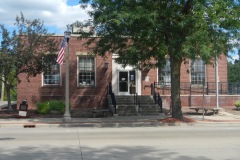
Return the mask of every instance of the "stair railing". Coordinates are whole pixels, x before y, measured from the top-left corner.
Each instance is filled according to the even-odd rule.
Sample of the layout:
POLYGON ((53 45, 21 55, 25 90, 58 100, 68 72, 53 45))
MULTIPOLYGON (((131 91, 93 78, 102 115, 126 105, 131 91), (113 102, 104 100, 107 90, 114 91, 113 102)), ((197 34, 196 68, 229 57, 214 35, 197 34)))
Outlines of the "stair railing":
POLYGON ((163 112, 162 105, 162 99, 159 93, 156 93, 155 88, 155 81, 154 84, 151 84, 151 94, 153 97, 155 104, 157 104, 160 108, 160 112, 162 113, 163 112))
POLYGON ((134 105, 137 106, 138 106, 138 113, 140 113, 140 107, 141 109, 140 102, 137 92, 136 94, 136 92, 132 95, 134 95, 134 105))
MULTIPOLYGON (((109 82, 108 89, 108 94, 110 95, 112 104, 114 107, 114 112, 116 115, 116 104, 117 106, 116 101, 115 95, 112 90, 112 86, 111 82, 109 82)), ((110 105, 110 104, 109 103, 109 105, 110 105)))
POLYGON ((108 107, 109 109, 108 103, 108 99, 107 101, 108 97, 108 89, 109 87, 108 84, 104 91, 101 97, 98 105, 100 105, 102 109, 104 106, 104 108, 108 107))
MULTIPOLYGON (((163 113, 162 103, 162 99, 159 93, 156 93, 156 98, 157 104, 160 108, 160 112, 163 113)), ((156 103, 156 102, 155 101, 155 103, 156 103)))

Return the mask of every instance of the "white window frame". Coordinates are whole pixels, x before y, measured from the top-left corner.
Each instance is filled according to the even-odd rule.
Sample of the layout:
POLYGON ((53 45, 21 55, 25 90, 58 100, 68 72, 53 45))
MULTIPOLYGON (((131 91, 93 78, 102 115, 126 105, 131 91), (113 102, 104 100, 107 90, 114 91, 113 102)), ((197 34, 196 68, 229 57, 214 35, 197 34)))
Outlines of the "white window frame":
POLYGON ((96 57, 92 56, 82 55, 78 55, 77 58, 77 85, 81 87, 95 87, 96 85, 96 76, 97 78, 96 69, 96 57), (93 61, 94 67, 93 65, 94 76, 94 80, 92 85, 92 81, 89 83, 86 82, 85 84, 84 82, 82 83, 78 82, 80 81, 79 77, 80 71, 80 59, 82 58, 92 58, 94 62, 93 61))
MULTIPOLYGON (((62 84, 62 80, 61 76, 62 78, 61 71, 61 66, 58 64, 54 64, 56 65, 51 66, 51 68, 54 67, 59 66, 59 83, 55 83, 51 84, 47 83, 49 84, 45 83, 45 74, 43 71, 42 76, 42 86, 61 86, 62 84)), ((50 73, 49 76, 52 76, 50 73)))
POLYGON ((206 65, 202 59, 196 59, 194 62, 193 60, 190 67, 191 69, 191 74, 190 74, 191 76, 190 77, 191 85, 202 85, 206 78, 206 65), (194 79, 197 79, 193 81, 193 73, 196 73, 196 78, 194 79), (195 63, 200 63, 201 61, 201 64, 197 64, 195 63), (195 66, 196 65, 198 66, 195 66), (195 70, 197 71, 194 71, 195 70))
POLYGON ((163 86, 171 86, 171 72, 170 59, 166 59, 166 63, 162 68, 158 68, 158 83, 159 87, 161 86, 165 87, 163 86), (163 74, 167 73, 167 75, 164 75, 162 76, 163 71, 165 73, 163 74))

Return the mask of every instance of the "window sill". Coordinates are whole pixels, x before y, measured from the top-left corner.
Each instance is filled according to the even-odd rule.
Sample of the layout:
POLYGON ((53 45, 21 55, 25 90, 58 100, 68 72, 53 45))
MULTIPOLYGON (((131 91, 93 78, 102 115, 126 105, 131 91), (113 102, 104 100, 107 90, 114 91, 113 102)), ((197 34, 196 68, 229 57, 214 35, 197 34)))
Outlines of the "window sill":
POLYGON ((50 88, 59 87, 63 87, 61 85, 57 84, 52 84, 46 85, 46 84, 41 87, 43 88, 50 88))
POLYGON ((97 86, 93 85, 78 85, 78 88, 95 88, 97 86))

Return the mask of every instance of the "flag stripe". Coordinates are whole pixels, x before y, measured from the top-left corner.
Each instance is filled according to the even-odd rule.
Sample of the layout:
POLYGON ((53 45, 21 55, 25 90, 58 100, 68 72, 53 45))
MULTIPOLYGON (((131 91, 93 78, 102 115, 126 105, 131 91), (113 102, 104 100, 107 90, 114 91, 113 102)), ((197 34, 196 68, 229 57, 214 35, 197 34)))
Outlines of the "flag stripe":
POLYGON ((61 48, 58 54, 57 61, 56 62, 61 65, 63 64, 64 54, 65 49, 67 45, 67 40, 68 39, 64 38, 61 45, 61 48))

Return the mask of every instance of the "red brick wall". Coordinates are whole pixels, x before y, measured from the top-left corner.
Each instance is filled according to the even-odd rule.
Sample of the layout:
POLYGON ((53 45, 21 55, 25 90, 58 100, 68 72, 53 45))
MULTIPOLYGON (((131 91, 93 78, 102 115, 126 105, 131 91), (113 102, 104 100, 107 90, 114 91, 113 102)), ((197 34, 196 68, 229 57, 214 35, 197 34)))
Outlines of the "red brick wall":
POLYGON ((150 87, 153 82, 157 82, 157 69, 154 68, 150 70, 143 70, 142 73, 142 95, 150 95, 151 93, 151 87, 150 87), (145 81, 148 80, 150 81, 145 81))
MULTIPOLYGON (((70 103, 73 108, 85 108, 100 107, 102 102, 101 100, 106 92, 106 88, 108 83, 112 81, 112 58, 109 54, 107 59, 105 61, 102 57, 96 56, 96 87, 79 87, 77 84, 77 52, 88 52, 87 48, 83 47, 83 44, 87 41, 85 40, 78 41, 76 37, 71 37, 69 44, 69 64, 70 74, 69 72, 70 80, 70 103), (106 71, 104 68, 104 62, 108 62, 108 68, 106 71)), ((23 99, 27 99, 30 108, 35 108, 37 102, 39 102, 51 99, 60 99, 64 100, 65 94, 65 63, 61 66, 62 80, 62 86, 42 86, 42 75, 37 75, 36 77, 30 78, 30 83, 25 79, 26 75, 22 74, 18 77, 21 79, 21 83, 17 85, 17 99, 18 105, 23 99)), ((151 95, 151 90, 150 86, 152 82, 157 82, 158 69, 154 68, 150 70, 142 70, 142 95, 151 95), (148 82, 146 77, 150 80, 148 82)), ((183 95, 181 96, 182 102, 182 106, 201 106, 202 103, 202 99, 201 95, 193 95, 190 99, 188 93, 182 92, 183 95)), ((219 59, 219 82, 227 82, 227 56, 221 55, 219 59)), ((238 96, 224 96, 219 96, 219 102, 220 106, 233 106, 236 99, 240 99, 238 96)), ((190 82, 190 75, 188 71, 189 69, 189 63, 184 64, 184 61, 181 66, 181 82, 190 82)), ((211 64, 206 66, 206 78, 208 82, 215 82, 215 69, 213 64, 211 64)), ((163 99, 163 106, 168 107, 170 103, 170 89, 162 91, 164 90, 159 91, 163 99)), ((215 99, 214 95, 205 96, 206 105, 215 105, 215 99)), ((55 37, 59 40, 59 48, 63 37, 55 37)))
MULTIPOLYGON (((108 83, 111 82, 112 77, 111 73, 112 69, 112 59, 110 55, 105 61, 102 57, 96 56, 96 87, 81 87, 77 85, 77 57, 76 52, 85 52, 89 51, 82 45, 87 41, 85 40, 80 41, 75 37, 71 37, 69 44, 69 85, 69 89, 70 105, 74 108, 100 107, 105 93, 107 92, 106 88, 108 83), (104 63, 108 61, 108 68, 106 71, 104 68, 104 63)), ((31 78, 29 83, 25 78, 26 75, 22 74, 20 76, 21 82, 17 86, 17 101, 19 105, 23 99, 27 99, 30 108, 35 108, 37 102, 40 102, 52 99, 60 99, 64 100, 65 94, 65 63, 61 66, 62 80, 62 86, 42 86, 42 75, 37 75, 39 76, 31 78)), ((64 37, 55 37, 61 39, 64 37)), ((62 43, 59 41, 59 45, 62 43)))
MULTIPOLYGON (((203 100, 203 96, 201 95, 190 95, 192 96, 186 95, 181 95, 181 101, 182 107, 202 107, 203 103, 202 98, 203 100)), ((219 95, 219 107, 232 107, 236 105, 234 105, 237 100, 240 100, 240 96, 238 95, 219 95)), ((214 95, 204 95, 204 106, 207 107, 216 107, 216 96, 214 95)), ((171 100, 170 101, 170 96, 164 95, 162 95, 163 103, 163 107, 166 108, 170 108, 170 104, 171 100)))
POLYGON ((40 95, 41 79, 41 75, 37 75, 36 77, 28 79, 31 81, 27 81, 25 73, 18 76, 21 80, 21 81, 17 86, 17 101, 19 107, 19 105, 23 99, 27 99, 28 103, 29 103, 29 107, 32 108, 32 105, 40 101, 40 95))
MULTIPOLYGON (((227 89, 227 57, 223 55, 219 55, 221 56, 218 59, 218 65, 219 87, 219 106, 222 107, 234 106, 234 104, 236 100, 240 100, 240 96, 232 95, 234 96, 224 94, 224 91, 228 90, 227 89)), ((215 80, 215 66, 214 59, 211 64, 206 65, 206 82, 209 82, 208 85, 209 92, 208 93, 210 95, 206 95, 207 94, 207 86, 205 86, 205 92, 204 105, 206 106, 210 106, 215 107, 216 105, 215 80)), ((198 106, 202 106, 202 88, 201 87, 198 89, 193 89, 199 93, 192 93, 191 96, 189 90, 185 91, 186 90, 181 90, 181 103, 183 107, 198 106)), ((153 69, 148 72, 145 71, 141 74, 143 74, 143 81, 146 75, 147 75, 151 76, 149 83, 143 82, 144 89, 143 90, 143 94, 150 94, 150 87, 146 87, 148 86, 152 83, 157 82, 157 78, 158 74, 156 69, 153 69)), ((170 106, 170 102, 171 88, 167 88, 163 89, 158 88, 158 91, 162 97, 163 101, 163 106, 167 108, 171 107, 170 106)), ((190 72, 188 72, 190 64, 188 63, 184 64, 184 61, 181 66, 181 82, 190 82, 191 78, 190 72)))

